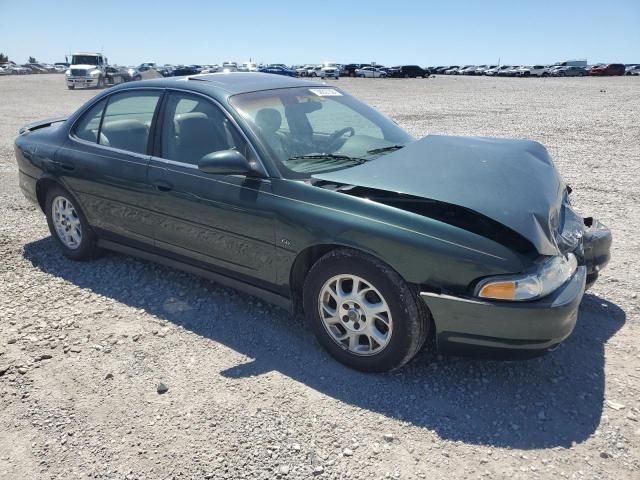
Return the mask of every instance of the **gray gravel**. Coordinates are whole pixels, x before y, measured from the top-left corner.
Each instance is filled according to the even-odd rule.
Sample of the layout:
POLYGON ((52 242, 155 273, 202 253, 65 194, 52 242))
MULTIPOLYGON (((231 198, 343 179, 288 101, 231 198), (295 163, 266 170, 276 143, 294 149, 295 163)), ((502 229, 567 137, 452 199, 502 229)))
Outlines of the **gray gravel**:
POLYGON ((557 351, 538 359, 515 363, 441 356, 425 352, 401 371, 386 375, 365 375, 340 366, 324 353, 304 326, 277 308, 184 273, 112 253, 92 263, 73 263, 60 256, 48 234, 44 216, 23 198, 17 186, 12 143, 18 128, 29 121, 71 112, 97 92, 66 90, 61 76, 0 77, 0 479, 97 478, 122 479, 283 478, 511 478, 640 478, 640 350, 638 344, 640 308, 640 213, 640 78, 532 79, 451 78, 404 80, 341 79, 337 84, 380 109, 418 137, 428 133, 526 137, 547 145, 565 179, 574 189, 574 203, 581 212, 599 217, 614 231, 613 261, 582 305, 576 331, 557 351))

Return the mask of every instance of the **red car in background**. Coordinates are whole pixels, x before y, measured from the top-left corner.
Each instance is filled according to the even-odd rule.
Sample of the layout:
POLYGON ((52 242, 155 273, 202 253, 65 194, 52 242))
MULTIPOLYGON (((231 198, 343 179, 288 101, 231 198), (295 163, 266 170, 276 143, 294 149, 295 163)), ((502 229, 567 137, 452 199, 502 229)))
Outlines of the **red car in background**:
POLYGON ((625 65, 621 64, 604 64, 593 66, 589 71, 589 75, 594 76, 619 76, 624 75, 625 71, 625 65))

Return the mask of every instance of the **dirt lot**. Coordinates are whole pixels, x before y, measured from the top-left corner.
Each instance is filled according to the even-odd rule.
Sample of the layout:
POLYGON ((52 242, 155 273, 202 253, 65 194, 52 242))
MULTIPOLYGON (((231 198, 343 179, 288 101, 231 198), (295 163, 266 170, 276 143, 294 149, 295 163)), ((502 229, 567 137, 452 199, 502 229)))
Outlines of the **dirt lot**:
POLYGON ((73 263, 60 257, 49 235, 43 215, 20 195, 12 146, 18 128, 29 121, 72 112, 97 91, 67 91, 61 76, 0 77, 0 479, 94 478, 133 479, 270 478, 425 478, 429 479, 524 478, 640 478, 640 228, 640 78, 529 79, 445 78, 406 80, 342 79, 337 84, 391 116, 416 136, 434 133, 532 138, 546 144, 573 193, 578 211, 598 217, 614 231, 613 259, 592 292, 584 297, 576 332, 556 351, 534 361, 506 362, 440 356, 425 352, 403 370, 389 375, 364 375, 340 366, 319 348, 309 331, 283 311, 196 277, 113 253, 91 263, 73 263), (160 381, 169 388, 165 395, 156 393, 160 381))

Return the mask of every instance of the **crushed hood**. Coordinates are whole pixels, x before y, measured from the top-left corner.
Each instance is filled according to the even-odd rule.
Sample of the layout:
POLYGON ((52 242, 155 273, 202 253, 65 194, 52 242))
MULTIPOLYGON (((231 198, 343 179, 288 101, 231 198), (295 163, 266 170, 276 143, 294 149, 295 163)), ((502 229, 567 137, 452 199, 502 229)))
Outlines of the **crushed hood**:
POLYGON ((472 210, 503 224, 529 240, 541 255, 556 255, 560 252, 556 241, 564 195, 566 188, 545 148, 537 142, 523 140, 429 135, 400 149, 358 166, 334 172, 312 175, 315 179, 406 194, 452 204, 472 210))

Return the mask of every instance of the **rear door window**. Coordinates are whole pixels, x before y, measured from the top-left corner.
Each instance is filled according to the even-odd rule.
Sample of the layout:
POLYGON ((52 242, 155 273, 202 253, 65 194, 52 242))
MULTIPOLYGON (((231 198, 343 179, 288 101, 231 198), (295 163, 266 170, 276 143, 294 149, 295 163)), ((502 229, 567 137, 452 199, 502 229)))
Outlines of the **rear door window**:
POLYGON ((111 95, 102 122, 99 139, 99 144, 136 153, 143 154, 147 153, 147 145, 149 141, 149 135, 151 124, 161 93, 154 91, 131 91, 111 95))
POLYGON ((106 100, 102 100, 88 110, 75 125, 73 135, 78 138, 93 143, 97 143, 101 120, 106 100))

